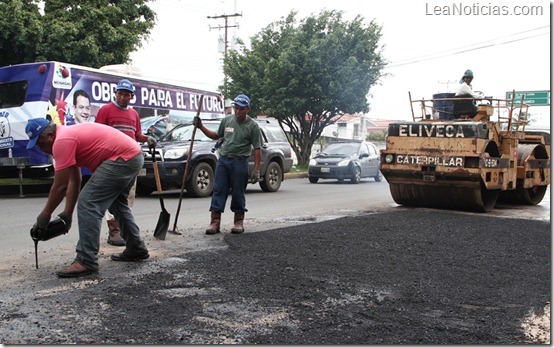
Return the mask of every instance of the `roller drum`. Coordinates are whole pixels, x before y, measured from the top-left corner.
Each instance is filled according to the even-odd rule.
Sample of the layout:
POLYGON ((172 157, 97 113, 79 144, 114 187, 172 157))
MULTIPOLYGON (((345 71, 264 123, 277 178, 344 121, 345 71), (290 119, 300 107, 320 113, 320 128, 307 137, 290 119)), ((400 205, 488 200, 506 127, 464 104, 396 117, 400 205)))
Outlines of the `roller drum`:
MULTIPOLYGON (((501 192, 499 199, 504 203, 512 204, 535 205, 539 204, 542 200, 547 190, 547 185, 539 185, 527 188, 523 187, 523 179, 519 178, 518 177, 516 189, 501 192)), ((539 159, 548 160, 548 153, 545 147, 541 145, 531 144, 520 144, 518 147, 518 167, 528 168, 528 161, 539 159)))
POLYGON ((490 211, 494 208, 500 190, 487 190, 482 184, 478 187, 433 186, 427 185, 389 183, 391 194, 395 202, 401 205, 419 207, 424 207, 444 209, 450 209, 481 212, 486 212, 490 211))

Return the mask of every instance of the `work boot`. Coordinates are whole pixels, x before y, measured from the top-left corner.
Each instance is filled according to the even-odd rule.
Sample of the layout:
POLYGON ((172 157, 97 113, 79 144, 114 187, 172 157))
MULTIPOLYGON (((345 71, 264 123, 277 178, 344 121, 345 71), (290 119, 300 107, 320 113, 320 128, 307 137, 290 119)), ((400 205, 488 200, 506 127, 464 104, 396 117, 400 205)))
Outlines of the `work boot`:
POLYGON ((147 250, 141 253, 130 253, 125 250, 121 253, 116 253, 111 256, 111 259, 115 261, 127 261, 134 262, 144 260, 149 258, 149 254, 147 250))
POLYGON ((206 229, 206 234, 211 235, 215 234, 220 233, 221 212, 213 211, 211 211, 211 218, 210 225, 208 229, 206 229))
POLYGON ((234 216, 234 226, 231 230, 231 233, 236 234, 240 234, 244 232, 243 223, 245 213, 243 212, 236 212, 234 216))
POLYGON ((65 267, 61 270, 55 273, 61 278, 69 278, 78 277, 90 274, 94 272, 98 271, 98 267, 90 268, 88 268, 76 261, 75 261, 70 265, 65 267))
POLYGON ((116 246, 125 246, 125 242, 122 238, 120 234, 121 231, 119 225, 115 219, 110 219, 112 220, 107 220, 107 222, 109 230, 109 234, 108 238, 107 243, 116 246))

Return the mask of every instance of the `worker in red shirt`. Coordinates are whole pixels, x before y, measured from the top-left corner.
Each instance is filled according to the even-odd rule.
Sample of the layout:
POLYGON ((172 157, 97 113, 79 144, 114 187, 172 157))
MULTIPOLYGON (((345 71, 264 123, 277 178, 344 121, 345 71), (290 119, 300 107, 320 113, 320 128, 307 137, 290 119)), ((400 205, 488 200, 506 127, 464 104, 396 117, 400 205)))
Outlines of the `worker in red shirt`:
POLYGON ((133 140, 110 127, 94 123, 83 123, 70 126, 57 125, 42 118, 29 119, 25 130, 30 140, 26 149, 38 146, 42 152, 52 155, 55 160, 54 180, 45 205, 32 228, 32 234, 38 235, 38 231, 46 229, 53 213, 65 198, 65 206, 63 212, 57 215, 65 222, 67 231, 71 227, 73 211, 77 204, 79 238, 76 248, 77 256, 70 265, 57 272, 58 277, 78 277, 98 271, 99 236, 101 229, 101 221, 106 210, 110 208, 120 224, 126 248, 122 253, 112 254, 111 259, 115 261, 137 261, 147 259, 149 254, 136 223, 127 199, 131 188, 144 162, 144 158, 141 147, 133 140), (88 168, 93 174, 81 190, 81 168, 88 168))
MULTIPOLYGON (((96 116, 95 122, 107 125, 119 130, 133 139, 138 142, 147 142, 150 148, 155 147, 157 141, 153 137, 142 134, 140 118, 137 112, 129 105, 134 96, 135 88, 131 81, 127 79, 121 79, 117 85, 116 89, 115 100, 101 107, 96 116)), ((119 224, 110 211, 106 211, 106 217, 109 230, 108 243, 117 246, 122 246, 126 244, 120 235, 121 231, 119 224)), ((134 205, 136 186, 136 179, 129 195, 129 203, 131 207, 134 205)))

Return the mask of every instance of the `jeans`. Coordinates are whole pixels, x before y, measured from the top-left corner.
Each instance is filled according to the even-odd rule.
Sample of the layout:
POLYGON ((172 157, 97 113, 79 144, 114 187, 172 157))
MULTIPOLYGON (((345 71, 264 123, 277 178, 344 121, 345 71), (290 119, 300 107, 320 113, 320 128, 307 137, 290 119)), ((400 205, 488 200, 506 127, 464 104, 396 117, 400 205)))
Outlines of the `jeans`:
MULTIPOLYGON (((133 186, 132 186, 128 196, 128 199, 129 207, 133 207, 135 199, 136 191, 137 179, 135 178, 133 186)), ((109 210, 107 210, 105 214, 106 221, 107 220, 114 220, 114 216, 111 214, 109 210)))
POLYGON ((215 180, 210 209, 209 211, 224 212, 225 207, 228 194, 231 192, 231 204, 230 209, 234 212, 247 212, 246 205, 245 192, 248 181, 248 157, 236 157, 221 156, 216 167, 215 180))
POLYGON ((107 209, 111 211, 120 225, 121 235, 126 243, 126 252, 140 254, 147 252, 144 242, 140 234, 140 230, 135 221, 128 203, 128 196, 135 179, 143 165, 144 157, 141 153, 126 162, 120 158, 115 161, 105 161, 97 168, 81 191, 79 196, 77 208, 79 233, 79 240, 76 247, 77 255, 75 260, 89 268, 97 268, 101 226, 102 219, 107 209))

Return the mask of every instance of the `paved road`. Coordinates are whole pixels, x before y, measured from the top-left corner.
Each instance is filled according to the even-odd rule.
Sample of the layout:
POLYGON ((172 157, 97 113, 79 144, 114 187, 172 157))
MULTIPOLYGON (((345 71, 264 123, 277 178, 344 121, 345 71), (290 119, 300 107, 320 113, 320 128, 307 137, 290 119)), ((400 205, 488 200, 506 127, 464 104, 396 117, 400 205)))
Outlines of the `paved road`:
MULTIPOLYGON (((56 252, 68 256, 72 251, 56 250, 56 243, 44 243, 40 256, 44 263, 38 271, 29 267, 34 257, 30 248, 19 261, 1 265, 2 289, 0 297, 0 335, 3 344, 88 343, 124 344, 206 344, 210 343, 277 344, 520 344, 532 341, 520 327, 532 313, 540 314, 551 297, 551 228, 549 219, 514 218, 507 215, 522 215, 519 210, 500 209, 505 215, 472 214, 426 209, 407 209, 389 203, 384 208, 346 213, 335 219, 305 219, 304 224, 296 220, 286 226, 272 226, 269 221, 257 221, 255 234, 209 236, 187 233, 160 241, 149 240, 152 258, 143 263, 118 263, 109 261, 109 254, 119 249, 110 246, 102 249, 100 273, 76 280, 58 279, 52 274, 65 260, 51 256, 56 252)), ((304 184, 291 179, 291 185, 304 184)), ((314 207, 306 207, 308 215, 314 207)))
MULTIPOLYGON (((246 215, 245 227, 251 232, 333 219, 340 217, 397 208, 391 197, 386 181, 378 183, 370 179, 364 180, 358 185, 352 185, 347 182, 340 184, 333 180, 323 180, 316 184, 310 184, 306 178, 285 180, 277 193, 263 193, 258 185, 249 185, 247 193, 247 203, 249 211, 246 215)), ((161 243, 151 238, 159 217, 160 209, 159 198, 155 195, 148 197, 138 197, 133 210, 137 222, 147 240, 148 246, 162 253, 166 251, 173 252, 172 248, 177 245, 192 249, 213 246, 212 242, 206 244, 203 233, 209 221, 209 209, 210 198, 183 198, 177 226, 182 236, 169 235, 167 243, 161 243)), ((26 193, 26 197, 10 196, 0 196, 2 222, 0 226, 0 264, 12 264, 15 257, 15 262, 34 263, 34 256, 27 253, 33 248, 28 232, 46 200, 46 194, 36 194, 26 193)), ((77 232, 74 228, 70 233, 51 242, 41 243, 40 248, 43 265, 59 266, 61 258, 71 257, 78 237, 77 232)), ((515 217, 550 220, 550 189, 545 198, 539 206, 516 206, 504 205, 485 215, 503 217, 515 217)), ((169 191, 164 194, 165 205, 171 214, 170 229, 173 229, 179 198, 179 191, 169 191)), ((232 214, 228 211, 223 214, 222 230, 227 233, 232 226, 232 214)), ((102 242, 107 238, 107 227, 103 222, 102 242)), ((107 253, 113 252, 108 245, 103 244, 107 253)), ((78 223, 75 216, 74 226, 78 223)))
MULTIPOLYGON (((249 232, 304 223, 321 221, 369 210, 386 208, 395 205, 391 198, 387 183, 365 180, 358 185, 342 184, 332 181, 314 185, 303 179, 288 179, 284 181, 279 191, 274 193, 264 193, 258 185, 249 185, 247 192, 247 203, 249 211, 246 215, 245 227, 249 232)), ((205 243, 204 232, 209 222, 209 210, 210 198, 183 198, 177 224, 181 236, 169 235, 166 242, 160 242, 151 238, 160 214, 160 203, 156 194, 149 197, 137 197, 133 210, 137 222, 151 250, 161 253, 171 253, 174 246, 190 245, 191 251, 204 245, 211 248, 213 242, 205 243)), ((34 255, 28 255, 28 251, 33 249, 29 234, 29 230, 46 201, 46 194, 29 194, 19 199, 17 195, 0 197, 0 204, 4 218, 0 228, 0 261, 5 264, 24 261, 30 264, 34 264, 34 255)), ((43 266, 60 267, 60 261, 72 257, 78 237, 77 231, 74 227, 69 234, 39 245, 42 252, 40 261, 43 266)), ((173 230, 179 198, 179 191, 169 191, 164 194, 165 205, 171 214, 170 229, 173 230)), ((222 230, 227 234, 232 226, 232 213, 227 210, 223 215, 222 230)), ((107 236, 107 225, 102 223, 102 244, 108 254, 114 251, 104 243, 107 236)), ((73 226, 77 226, 78 220, 75 213, 73 226)), ((58 211, 64 208, 62 204, 58 211)))

